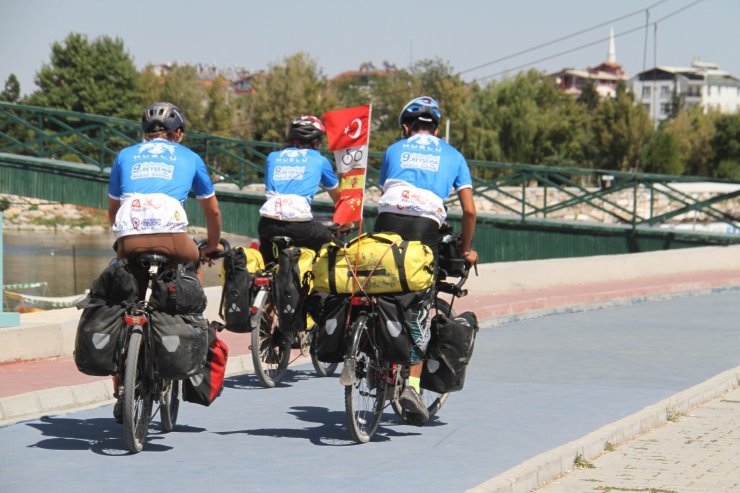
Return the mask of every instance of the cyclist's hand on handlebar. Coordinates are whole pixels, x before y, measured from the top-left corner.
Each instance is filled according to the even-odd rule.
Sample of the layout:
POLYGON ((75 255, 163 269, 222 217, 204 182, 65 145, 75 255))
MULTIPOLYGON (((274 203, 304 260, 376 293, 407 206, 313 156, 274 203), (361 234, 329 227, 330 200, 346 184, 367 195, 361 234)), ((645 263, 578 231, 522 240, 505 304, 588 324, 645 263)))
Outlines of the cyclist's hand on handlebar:
POLYGON ((472 249, 463 253, 463 257, 467 263, 475 267, 476 273, 477 273, 478 256, 477 251, 476 251, 472 249))
POLYGON ((215 246, 209 245, 204 241, 201 241, 198 245, 201 262, 209 266, 213 266, 214 260, 221 257, 221 253, 229 249, 229 243, 225 240, 221 239, 215 246))

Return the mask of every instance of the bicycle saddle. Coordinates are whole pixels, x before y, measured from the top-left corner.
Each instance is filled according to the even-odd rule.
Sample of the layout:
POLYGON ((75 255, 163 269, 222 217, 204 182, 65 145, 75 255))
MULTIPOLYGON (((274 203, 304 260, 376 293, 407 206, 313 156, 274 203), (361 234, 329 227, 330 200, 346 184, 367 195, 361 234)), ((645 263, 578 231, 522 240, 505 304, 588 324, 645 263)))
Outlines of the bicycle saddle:
POLYGON ((275 236, 270 240, 273 245, 277 247, 278 251, 293 246, 293 239, 287 236, 275 236))
POLYGON ((145 253, 139 254, 136 258, 136 262, 148 270, 151 265, 165 265, 170 262, 170 258, 166 255, 158 253, 145 253))

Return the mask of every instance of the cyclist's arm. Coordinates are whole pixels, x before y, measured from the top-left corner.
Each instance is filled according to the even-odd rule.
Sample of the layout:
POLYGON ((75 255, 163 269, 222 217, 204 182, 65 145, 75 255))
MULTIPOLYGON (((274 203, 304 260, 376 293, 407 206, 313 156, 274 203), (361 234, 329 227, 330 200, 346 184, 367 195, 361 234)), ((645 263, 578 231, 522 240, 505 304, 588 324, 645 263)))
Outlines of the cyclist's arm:
POLYGON ((473 195, 472 188, 463 188, 458 191, 458 195, 463 212, 462 217, 462 247, 465 260, 472 264, 477 264, 478 258, 477 252, 472 249, 472 241, 476 223, 476 218, 477 214, 473 195))
POLYGON ((222 220, 218 202, 215 195, 211 195, 210 197, 202 199, 197 199, 204 212, 206 222, 207 234, 207 243, 202 252, 203 256, 209 253, 221 251, 223 248, 219 242, 221 234, 222 220))
POLYGON ((120 200, 111 198, 109 196, 108 214, 108 218, 111 226, 115 223, 117 211, 119 210, 120 206, 120 200))
POLYGON ((326 190, 335 205, 338 201, 340 197, 340 187, 336 187, 331 189, 326 190))

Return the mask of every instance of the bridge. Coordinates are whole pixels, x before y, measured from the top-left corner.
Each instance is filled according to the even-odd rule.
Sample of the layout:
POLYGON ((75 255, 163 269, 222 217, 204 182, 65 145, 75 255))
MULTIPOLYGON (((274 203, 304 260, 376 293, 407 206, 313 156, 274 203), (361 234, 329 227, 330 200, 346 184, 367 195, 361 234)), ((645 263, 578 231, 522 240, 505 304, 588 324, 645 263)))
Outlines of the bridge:
MULTIPOLYGON (((711 245, 740 244, 740 230, 740 181, 622 172, 584 168, 485 162, 469 160, 480 210, 475 243, 483 262, 493 262, 630 253, 711 245), (685 222, 722 224, 726 233, 671 227, 685 222), (690 192, 691 185, 712 184, 712 193, 699 195, 690 192)), ((18 195, 103 209, 107 208, 107 186, 111 164, 120 149, 141 140, 139 122, 66 111, 0 102, 0 193, 18 195)), ((204 158, 214 179, 223 215, 223 228, 225 232, 252 237, 256 236, 259 210, 265 199, 260 187, 264 180, 264 162, 268 153, 282 146, 277 143, 248 141, 188 131, 185 143, 204 158)), ((377 196, 379 168, 382 153, 370 152, 368 173, 368 197, 377 196)), ((196 201, 190 198, 185 205, 192 224, 203 227, 204 219, 196 201)), ((448 199, 450 224, 459 232, 461 216, 455 197, 448 199)), ((366 229, 372 227, 377 210, 371 200, 365 207, 366 229)), ((330 215, 332 204, 318 197, 313 208, 319 214, 330 215)))

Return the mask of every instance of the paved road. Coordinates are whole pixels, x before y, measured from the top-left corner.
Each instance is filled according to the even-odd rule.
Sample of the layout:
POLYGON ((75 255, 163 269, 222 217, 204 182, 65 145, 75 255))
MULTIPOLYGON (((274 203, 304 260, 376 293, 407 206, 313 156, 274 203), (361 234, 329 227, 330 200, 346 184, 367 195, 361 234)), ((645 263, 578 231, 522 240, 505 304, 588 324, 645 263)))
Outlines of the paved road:
POLYGON ((95 493, 103 488, 121 491, 169 490, 202 491, 210 483, 220 491, 301 492, 415 490, 430 492, 463 492, 534 456, 582 436, 740 364, 740 335, 736 329, 740 311, 740 291, 637 304, 602 310, 551 316, 484 328, 480 333, 465 389, 451 397, 438 419, 421 429, 401 425, 389 410, 374 442, 363 445, 351 444, 345 427, 341 387, 335 378, 315 379, 309 364, 294 369, 285 387, 261 390, 251 374, 230 379, 223 395, 210 409, 187 404, 181 409, 180 432, 160 434, 155 424, 149 444, 140 455, 126 455, 119 427, 111 419, 111 406, 0 427, 0 489, 4 493, 70 490, 95 493))

